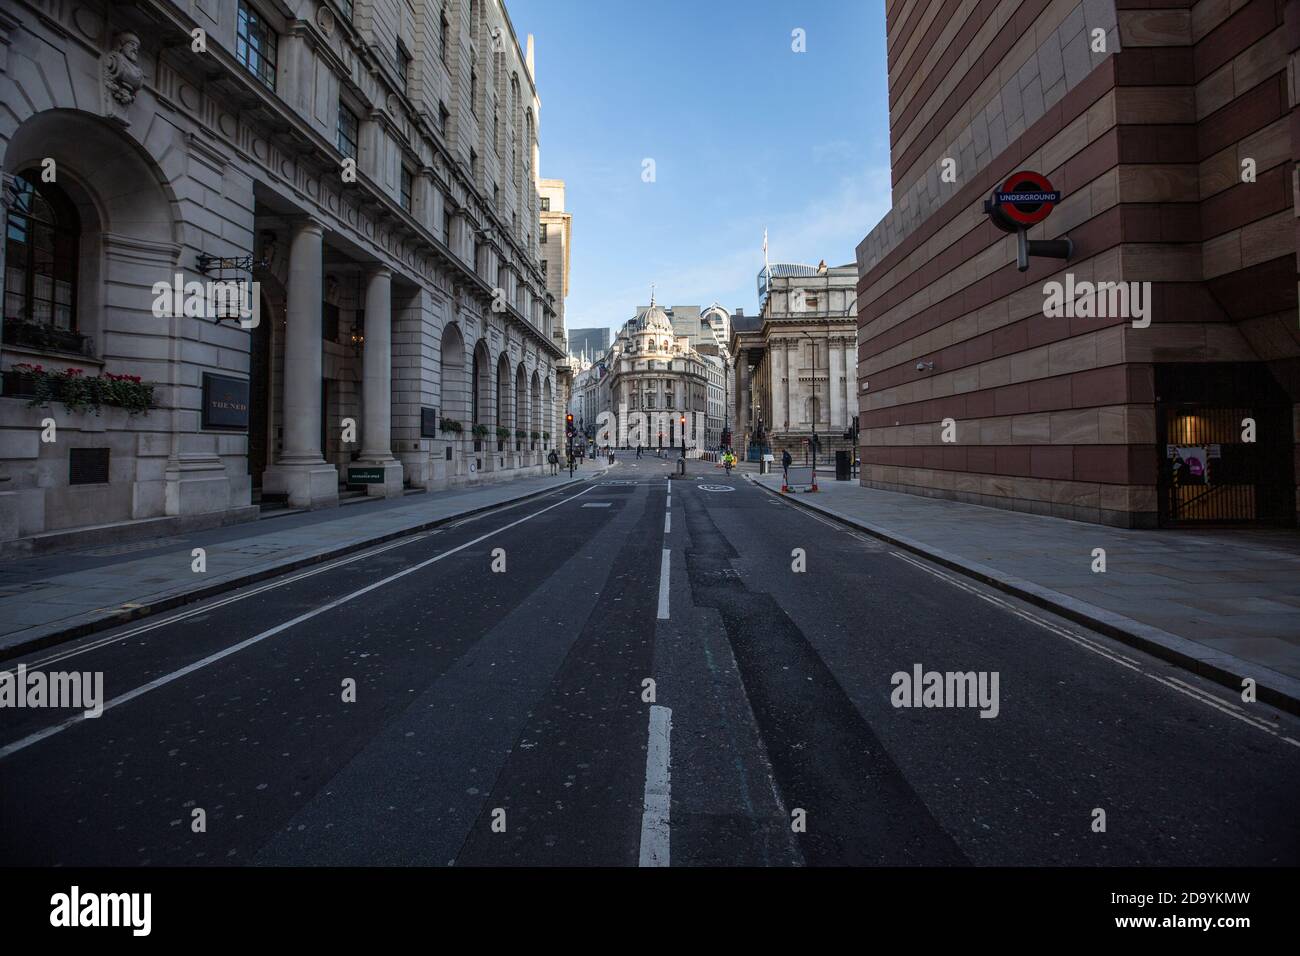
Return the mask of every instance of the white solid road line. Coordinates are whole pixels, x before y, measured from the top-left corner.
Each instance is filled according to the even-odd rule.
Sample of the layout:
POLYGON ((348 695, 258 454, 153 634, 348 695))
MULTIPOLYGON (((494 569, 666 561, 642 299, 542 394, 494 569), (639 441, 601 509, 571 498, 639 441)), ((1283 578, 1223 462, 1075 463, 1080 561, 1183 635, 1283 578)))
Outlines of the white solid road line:
POLYGON ((653 704, 650 708, 643 811, 639 861, 640 867, 668 867, 670 862, 670 841, 669 828, 670 806, 670 755, 671 709, 653 704))
POLYGON ((666 548, 662 550, 661 567, 661 576, 660 580, 657 616, 659 620, 669 620, 670 557, 672 552, 666 548))
MULTIPOLYGON (((193 663, 140 686, 105 703, 102 708, 104 712, 181 678, 299 624, 320 615, 492 537, 586 494, 598 486, 592 485, 580 492, 461 545, 441 553, 321 606, 193 663)), ((84 713, 78 713, 70 718, 0 748, 0 760, 85 720, 84 713)), ((661 591, 661 610, 665 600, 661 591)))

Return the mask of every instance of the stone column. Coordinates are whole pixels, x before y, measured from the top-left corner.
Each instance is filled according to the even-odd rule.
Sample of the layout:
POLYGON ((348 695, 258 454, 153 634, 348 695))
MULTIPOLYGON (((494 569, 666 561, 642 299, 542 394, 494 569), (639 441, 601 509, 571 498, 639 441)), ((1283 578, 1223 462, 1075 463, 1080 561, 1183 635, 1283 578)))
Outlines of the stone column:
POLYGON ((832 433, 842 432, 845 426, 843 401, 842 370, 845 357, 841 345, 842 339, 833 335, 827 338, 828 394, 828 431, 832 433))
MULTIPOLYGON (((751 375, 748 351, 741 351, 737 360, 734 389, 734 413, 732 417, 733 436, 738 436, 740 441, 733 437, 733 447, 740 447, 741 443, 752 439, 754 424, 752 417, 751 375)), ((744 451, 747 455, 747 446, 744 451)))
POLYGON ((790 418, 788 395, 789 389, 786 380, 788 368, 788 356, 785 340, 775 339, 770 342, 772 365, 772 390, 773 420, 769 426, 773 432, 779 431, 783 433, 788 431, 790 418))
POLYGON ((320 444, 322 410, 320 404, 322 373, 322 248, 323 226, 310 218, 294 222, 290 245, 283 380, 283 447, 278 460, 267 472, 263 483, 268 491, 287 494, 291 506, 312 508, 338 504, 338 477, 336 468, 324 461, 320 444))
POLYGON ((369 496, 401 496, 403 467, 391 454, 391 408, 392 402, 391 377, 391 271, 384 267, 378 267, 368 277, 365 296, 365 336, 363 358, 363 419, 362 450, 359 462, 365 468, 383 470, 383 481, 366 484, 369 496))

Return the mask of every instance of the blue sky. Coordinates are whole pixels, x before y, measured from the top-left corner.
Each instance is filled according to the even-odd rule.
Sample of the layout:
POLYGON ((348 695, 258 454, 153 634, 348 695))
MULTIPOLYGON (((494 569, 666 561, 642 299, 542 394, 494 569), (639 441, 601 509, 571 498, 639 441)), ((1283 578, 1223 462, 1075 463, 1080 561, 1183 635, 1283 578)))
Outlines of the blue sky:
POLYGON ((534 33, 539 92, 541 176, 565 180, 573 227, 568 327, 618 326, 649 298, 650 282, 656 282, 659 303, 705 306, 716 300, 731 310, 757 311, 755 277, 762 265, 762 233, 767 226, 771 261, 850 263, 856 245, 890 208, 884 0, 505 0, 520 43, 534 33), (792 52, 792 30, 805 30, 807 52, 792 52), (645 158, 655 160, 656 182, 641 181, 645 158))

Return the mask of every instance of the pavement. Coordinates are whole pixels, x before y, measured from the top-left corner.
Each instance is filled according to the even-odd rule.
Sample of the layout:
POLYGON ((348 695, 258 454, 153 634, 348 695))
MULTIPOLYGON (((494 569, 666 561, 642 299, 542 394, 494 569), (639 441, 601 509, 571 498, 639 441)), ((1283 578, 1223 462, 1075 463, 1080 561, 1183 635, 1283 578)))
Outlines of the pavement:
MULTIPOLYGON (((790 500, 1138 647, 1239 690, 1245 677, 1255 680, 1261 699, 1300 713, 1300 536, 1293 531, 1243 530, 1170 531, 1122 529, 863 487, 855 482, 822 481, 818 491, 789 495, 790 500), (1105 572, 1095 571, 1098 547, 1105 551, 1105 572)), ((782 480, 779 472, 751 480, 778 494, 782 480)))
POLYGON ((337 508, 270 516, 255 522, 124 544, 0 562, 0 660, 338 557, 364 547, 518 501, 523 501, 605 472, 606 465, 585 461, 571 480, 566 469, 557 477, 547 475, 389 499, 363 497, 337 508), (195 548, 203 549, 203 570, 196 569, 195 548))
POLYGON ((622 458, 614 471, 512 507, 486 511, 12 660, 8 666, 103 675, 104 712, 96 718, 50 707, 0 710, 0 861, 13 865, 799 866, 804 865, 1290 865, 1300 862, 1300 718, 1239 696, 1187 671, 770 493, 745 477, 692 466, 689 480, 666 480, 673 463, 622 458), (971 697, 954 684, 903 694, 914 673, 970 674, 971 697))

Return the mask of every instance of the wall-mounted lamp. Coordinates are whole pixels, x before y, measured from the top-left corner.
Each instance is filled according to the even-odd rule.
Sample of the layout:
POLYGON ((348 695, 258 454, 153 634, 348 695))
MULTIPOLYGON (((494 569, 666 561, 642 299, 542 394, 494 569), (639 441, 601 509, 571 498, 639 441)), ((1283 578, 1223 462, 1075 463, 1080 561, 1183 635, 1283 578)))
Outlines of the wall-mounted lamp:
POLYGON ((916 365, 916 371, 932 371, 934 368, 934 361, 918 361, 916 365))

